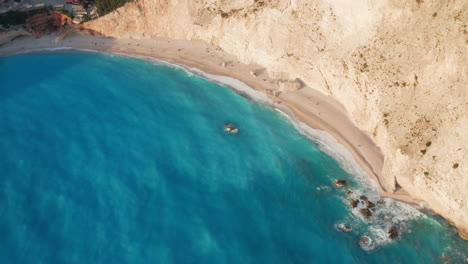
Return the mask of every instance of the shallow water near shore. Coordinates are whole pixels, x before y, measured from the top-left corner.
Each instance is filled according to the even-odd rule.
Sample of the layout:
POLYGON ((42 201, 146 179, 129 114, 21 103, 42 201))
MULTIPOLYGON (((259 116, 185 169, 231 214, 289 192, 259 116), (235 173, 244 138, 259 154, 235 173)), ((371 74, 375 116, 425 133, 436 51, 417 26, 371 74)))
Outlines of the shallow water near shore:
POLYGON ((384 204, 377 204, 378 194, 358 175, 350 175, 343 160, 341 164, 321 151, 321 147, 296 130, 293 124, 273 109, 241 96, 229 89, 178 69, 154 64, 147 61, 100 54, 63 53, 59 54, 27 54, 0 58, 0 235, 0 263, 313 263, 466 263, 468 245, 445 220, 433 215, 421 213, 407 205, 386 199, 384 204), (357 199, 364 194, 377 205, 370 219, 363 218, 357 209, 350 209, 347 199, 357 199), (227 134, 222 130, 225 123, 233 123, 241 131, 237 134, 227 134), (387 231, 392 225, 398 227, 399 237, 395 240, 388 239, 387 231), (348 187, 338 188, 332 184, 335 179, 347 179, 348 187), (361 246, 358 241, 363 235, 371 238, 371 245, 361 246), (340 223, 352 227, 350 232, 340 232, 340 223), (346 190, 354 191, 347 198, 346 190))

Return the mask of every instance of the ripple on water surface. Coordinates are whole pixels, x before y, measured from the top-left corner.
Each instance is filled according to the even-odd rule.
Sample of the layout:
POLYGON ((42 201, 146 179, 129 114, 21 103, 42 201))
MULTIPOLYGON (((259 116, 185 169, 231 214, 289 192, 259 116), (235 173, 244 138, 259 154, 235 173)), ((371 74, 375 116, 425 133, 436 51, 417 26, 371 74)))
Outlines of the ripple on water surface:
POLYGON ((347 199, 357 199, 363 194, 375 203, 380 197, 358 176, 352 176, 337 162, 322 152, 323 146, 310 141, 295 129, 293 124, 272 109, 240 96, 230 90, 179 69, 155 65, 146 61, 99 54, 64 53, 20 55, 0 58, 0 220, 0 263, 305 263, 463 263, 468 246, 443 219, 421 213, 405 205, 389 200, 373 209, 373 218, 364 218, 359 212, 360 207, 350 210, 347 199), (387 231, 393 224, 398 227, 399 237, 395 240, 388 239, 387 231), (222 126, 230 122, 241 130, 236 134, 225 133, 222 126), (349 186, 337 189, 332 183, 338 178, 347 180, 349 186), (363 236, 369 237, 371 244, 361 247, 358 240, 363 236), (352 229, 348 232, 340 232, 343 223, 352 229), (348 188, 354 192, 346 196, 348 188))

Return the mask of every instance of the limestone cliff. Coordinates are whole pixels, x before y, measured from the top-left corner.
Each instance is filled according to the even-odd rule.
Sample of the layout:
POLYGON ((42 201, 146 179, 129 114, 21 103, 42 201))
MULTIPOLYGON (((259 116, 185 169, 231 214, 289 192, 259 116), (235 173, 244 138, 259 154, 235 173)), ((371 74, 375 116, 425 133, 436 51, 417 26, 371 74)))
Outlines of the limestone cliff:
POLYGON ((468 2, 456 0, 317 0, 136 0, 108 15, 88 23, 87 27, 108 36, 120 38, 141 38, 162 37, 203 40, 211 43, 238 57, 243 63, 257 63, 264 66, 272 76, 278 79, 299 79, 315 89, 335 98, 342 103, 357 126, 370 134, 386 157, 380 177, 386 191, 393 191, 400 185, 414 197, 425 201, 436 211, 457 225, 462 236, 468 237, 468 121, 468 66, 468 2))

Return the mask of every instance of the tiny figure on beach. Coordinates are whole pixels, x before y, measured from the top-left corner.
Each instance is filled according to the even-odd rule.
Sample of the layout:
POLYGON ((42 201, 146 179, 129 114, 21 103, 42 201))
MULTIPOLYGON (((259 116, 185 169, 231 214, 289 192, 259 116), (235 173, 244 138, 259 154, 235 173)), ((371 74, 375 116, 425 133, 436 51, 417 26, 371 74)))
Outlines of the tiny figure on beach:
POLYGON ((231 134, 235 134, 238 133, 239 130, 234 125, 230 124, 226 124, 225 126, 224 124, 224 131, 231 134))

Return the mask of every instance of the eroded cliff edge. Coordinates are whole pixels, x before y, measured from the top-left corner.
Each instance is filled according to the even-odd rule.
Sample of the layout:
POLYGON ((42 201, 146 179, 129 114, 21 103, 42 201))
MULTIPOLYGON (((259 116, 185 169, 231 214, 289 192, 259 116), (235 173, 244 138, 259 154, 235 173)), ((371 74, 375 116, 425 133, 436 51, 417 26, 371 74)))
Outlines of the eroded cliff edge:
MULTIPOLYGON (((434 210, 455 224, 464 238, 468 238, 468 165, 466 159, 468 155, 468 27, 468 2, 444 0, 353 0, 314 1, 300 0, 136 0, 110 14, 89 23, 85 26, 107 36, 119 38, 142 38, 163 37, 207 41, 238 57, 243 63, 257 63, 265 67, 270 75, 280 80, 293 80, 298 78, 309 86, 340 101, 348 112, 351 119, 357 126, 368 133, 382 150, 385 160, 379 176, 384 189, 391 192, 401 186, 415 198, 426 201, 434 210)), ((281 89, 282 93, 294 92, 289 89, 281 89)))

